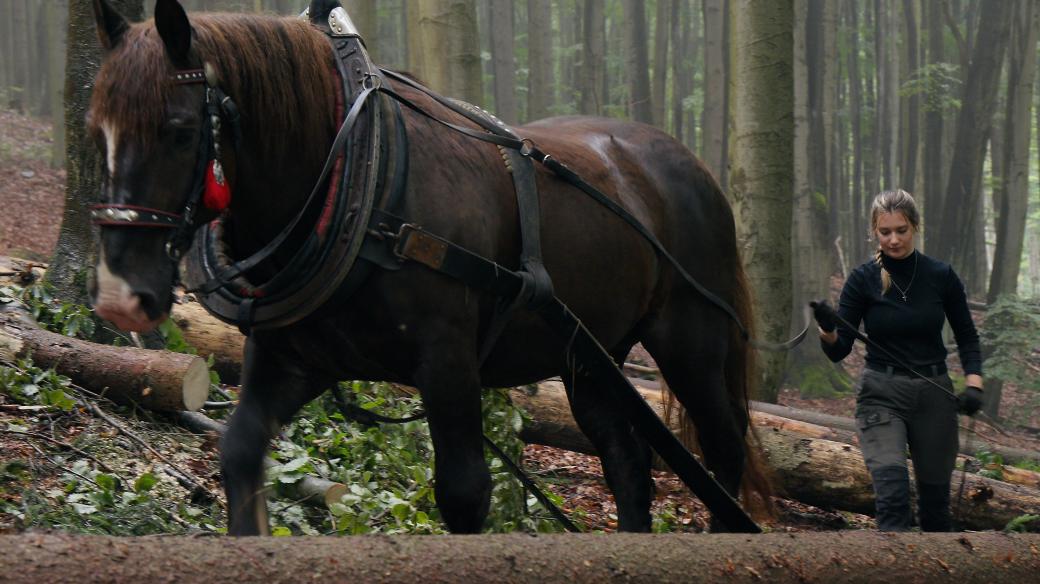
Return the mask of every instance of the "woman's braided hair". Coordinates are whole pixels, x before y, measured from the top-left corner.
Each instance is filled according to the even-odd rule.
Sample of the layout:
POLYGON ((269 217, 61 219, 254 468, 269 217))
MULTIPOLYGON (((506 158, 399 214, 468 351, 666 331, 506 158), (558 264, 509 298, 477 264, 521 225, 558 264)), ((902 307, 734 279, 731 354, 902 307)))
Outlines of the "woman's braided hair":
MULTIPOLYGON (((871 233, 876 234, 878 222, 881 214, 898 212, 903 214, 915 232, 920 231, 920 215, 913 197, 907 192, 901 189, 880 192, 874 199, 871 208, 871 233)), ((875 260, 881 269, 882 294, 886 294, 891 285, 891 277, 889 273, 884 267, 882 260, 883 252, 879 242, 875 255, 875 260)))

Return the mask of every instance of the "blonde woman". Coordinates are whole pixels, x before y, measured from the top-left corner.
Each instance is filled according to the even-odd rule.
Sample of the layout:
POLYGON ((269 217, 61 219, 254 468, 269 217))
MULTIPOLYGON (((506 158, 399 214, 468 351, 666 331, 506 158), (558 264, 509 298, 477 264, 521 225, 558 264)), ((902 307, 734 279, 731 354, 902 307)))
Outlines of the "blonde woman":
MULTIPOLYGON (((920 226, 920 216, 912 195, 902 190, 884 191, 875 197, 871 211, 871 230, 879 245, 874 259, 853 270, 842 289, 837 314, 857 328, 862 323, 868 336, 903 361, 867 345, 865 369, 858 385, 856 416, 859 440, 876 496, 876 518, 879 531, 907 531, 911 524, 910 490, 906 456, 908 446, 916 477, 919 525, 923 531, 950 531, 950 486, 958 445, 957 411, 971 416, 980 409, 983 385, 979 339, 969 311, 963 284, 950 266, 916 251, 914 241, 920 226), (941 336, 944 320, 949 320, 956 339, 961 364, 966 375, 966 391, 957 399, 945 366, 947 353, 941 336), (923 379, 910 372, 904 364, 928 378, 923 379)), ((832 361, 840 361, 850 353, 855 335, 844 327, 837 329, 831 308, 820 302, 814 312, 820 328, 821 347, 832 361)))

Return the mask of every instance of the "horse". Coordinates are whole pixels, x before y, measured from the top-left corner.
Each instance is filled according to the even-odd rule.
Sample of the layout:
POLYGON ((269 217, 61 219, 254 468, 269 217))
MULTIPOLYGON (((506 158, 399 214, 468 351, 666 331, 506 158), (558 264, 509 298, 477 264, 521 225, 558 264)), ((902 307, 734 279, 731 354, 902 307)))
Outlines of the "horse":
MULTIPOLYGON (((221 217, 224 249, 232 259, 250 257, 284 233, 305 209, 347 108, 327 35, 304 19, 255 15, 193 14, 191 19, 176 0, 157 0, 153 21, 131 25, 104 0, 93 1, 103 55, 88 114, 88 129, 101 151, 105 171, 101 196, 113 221, 101 221, 98 263, 88 288, 97 315, 128 331, 150 331, 169 316, 179 271, 168 230, 192 195, 207 145, 210 85, 182 81, 185 69, 219 87, 237 106, 237 140, 227 131, 214 140, 232 196, 225 210, 200 206, 193 221, 179 225, 197 233, 221 217)), ((521 309, 499 327, 500 299, 413 261, 392 269, 372 268, 354 292, 325 300, 320 308, 291 323, 247 330, 240 400, 221 443, 221 468, 228 505, 229 535, 268 534, 261 465, 268 443, 302 406, 341 380, 384 380, 419 388, 435 450, 435 500, 447 526, 454 533, 479 532, 490 506, 491 479, 482 448, 481 387, 511 387, 559 375, 564 381, 575 420, 595 447, 618 508, 618 529, 645 533, 651 528, 651 449, 619 408, 597 390, 596 377, 569 358, 568 344, 531 310, 521 309)), ((534 170, 538 193, 542 261, 557 296, 578 316, 618 364, 639 341, 654 358, 667 385, 693 427, 706 465, 730 495, 765 484, 750 447, 748 402, 753 354, 733 319, 689 286, 630 225, 540 165, 534 170)), ((752 323, 750 295, 738 250, 733 213, 713 174, 683 145, 649 124, 571 115, 515 127, 518 135, 566 164, 638 220, 699 283, 732 306, 741 322, 752 323)), ((419 108, 401 108, 397 118, 407 141, 403 188, 395 212, 410 222, 508 269, 518 269, 522 243, 517 197, 500 149, 446 128, 431 117, 476 130, 473 122, 409 83, 394 83, 394 90, 419 108)), ((305 243, 293 234, 248 277, 273 277, 296 257, 305 243)), ((367 107, 387 107, 390 97, 372 94, 367 107)))

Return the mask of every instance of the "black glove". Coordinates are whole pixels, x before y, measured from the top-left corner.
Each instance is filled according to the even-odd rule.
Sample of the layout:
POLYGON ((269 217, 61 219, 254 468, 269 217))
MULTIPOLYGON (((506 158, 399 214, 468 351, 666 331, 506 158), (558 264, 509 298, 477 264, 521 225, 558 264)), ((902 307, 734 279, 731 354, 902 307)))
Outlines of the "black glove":
POLYGON ((968 416, 972 416, 978 412, 982 406, 983 392, 980 388, 972 386, 968 386, 964 392, 958 396, 959 412, 968 416))
POLYGON ((833 309, 825 299, 818 301, 813 301, 809 303, 813 310, 814 317, 823 331, 828 333, 835 330, 837 323, 833 309))

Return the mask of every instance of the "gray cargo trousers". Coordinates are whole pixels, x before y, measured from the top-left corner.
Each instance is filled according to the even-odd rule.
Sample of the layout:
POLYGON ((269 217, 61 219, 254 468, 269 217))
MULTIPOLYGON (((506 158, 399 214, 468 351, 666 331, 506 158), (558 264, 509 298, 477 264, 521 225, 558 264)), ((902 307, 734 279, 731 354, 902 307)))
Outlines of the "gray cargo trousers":
MULTIPOLYGON (((866 465, 871 475, 875 492, 878 529, 885 531, 906 531, 911 525, 909 478, 907 466, 907 447, 914 467, 918 497, 918 514, 922 531, 949 531, 951 527, 949 508, 950 483, 958 449, 957 402, 953 395, 920 378, 864 369, 857 391, 856 421, 860 443, 866 465)), ((928 379, 953 392, 952 382, 946 372, 928 379)))

